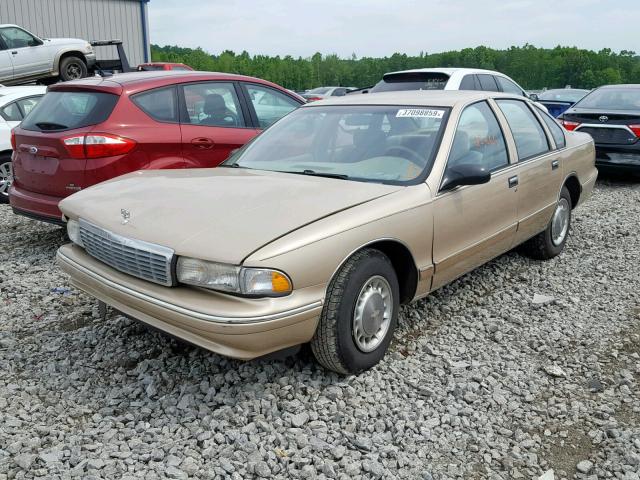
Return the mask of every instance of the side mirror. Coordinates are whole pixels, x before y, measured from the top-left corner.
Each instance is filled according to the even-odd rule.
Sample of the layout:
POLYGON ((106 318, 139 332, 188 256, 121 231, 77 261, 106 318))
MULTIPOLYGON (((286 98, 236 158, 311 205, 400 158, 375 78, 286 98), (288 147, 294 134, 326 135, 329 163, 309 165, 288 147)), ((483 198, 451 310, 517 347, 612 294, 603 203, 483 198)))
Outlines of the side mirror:
POLYGON ((488 183, 491 179, 491 173, 485 167, 475 164, 461 164, 450 168, 447 168, 440 189, 441 191, 450 190, 458 186, 469 185, 474 185, 488 183))
POLYGON ((528 95, 531 100, 535 102, 539 101, 539 98, 537 94, 535 93, 531 93, 528 95))

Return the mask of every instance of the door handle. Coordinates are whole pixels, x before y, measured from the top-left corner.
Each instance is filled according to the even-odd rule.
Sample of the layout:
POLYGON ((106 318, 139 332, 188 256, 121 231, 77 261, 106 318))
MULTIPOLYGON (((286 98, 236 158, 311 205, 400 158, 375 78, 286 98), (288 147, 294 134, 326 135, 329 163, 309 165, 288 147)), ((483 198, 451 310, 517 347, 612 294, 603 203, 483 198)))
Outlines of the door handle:
POLYGON ((12 51, 12 53, 11 51, 12 55, 17 55, 18 53, 18 51, 12 51))
POLYGON ((519 181, 518 182, 518 177, 517 175, 509 178, 508 181, 509 188, 512 188, 518 185, 519 181))
POLYGON ((212 139, 205 137, 200 137, 192 139, 191 143, 197 148, 204 149, 209 149, 213 147, 215 143, 212 139))
POLYGON ((557 160, 553 160, 551 163, 552 170, 554 170, 558 169, 559 165, 559 161, 557 160))

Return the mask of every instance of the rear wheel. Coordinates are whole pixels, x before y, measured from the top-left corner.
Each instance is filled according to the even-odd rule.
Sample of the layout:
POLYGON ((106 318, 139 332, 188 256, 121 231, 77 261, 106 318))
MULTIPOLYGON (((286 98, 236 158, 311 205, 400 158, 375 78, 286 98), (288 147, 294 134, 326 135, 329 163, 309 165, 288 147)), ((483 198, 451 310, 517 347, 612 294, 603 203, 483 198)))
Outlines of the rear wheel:
POLYGON ((7 155, 2 155, 4 156, 0 156, 0 203, 9 203, 9 188, 13 180, 13 172, 12 167, 11 156, 7 155))
POLYGON ((86 77, 88 73, 87 67, 85 63, 81 58, 74 56, 69 56, 62 59, 60 63, 60 78, 65 81, 73 80, 86 77))
POLYGON ((572 203, 570 194, 566 186, 563 186, 553 214, 551 219, 545 230, 521 245, 521 251, 526 255, 536 259, 543 260, 551 259, 561 253, 566 243, 569 233, 571 218, 572 203))
POLYGON ((399 304, 399 287, 397 277, 390 260, 382 253, 373 249, 365 249, 356 253, 343 265, 330 284, 318 327, 311 343, 313 353, 318 362, 326 368, 344 374, 355 374, 373 367, 384 357, 396 327, 399 304))

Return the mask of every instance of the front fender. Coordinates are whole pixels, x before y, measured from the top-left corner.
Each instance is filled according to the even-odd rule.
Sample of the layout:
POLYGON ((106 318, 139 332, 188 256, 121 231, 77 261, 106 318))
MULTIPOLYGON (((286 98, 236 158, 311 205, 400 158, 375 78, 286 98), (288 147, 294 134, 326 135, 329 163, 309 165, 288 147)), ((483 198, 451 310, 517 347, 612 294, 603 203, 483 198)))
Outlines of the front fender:
MULTIPOLYGON (((356 251, 378 241, 394 241, 403 245, 410 251, 418 271, 428 271, 432 263, 432 248, 433 230, 431 196, 429 188, 424 184, 403 188, 394 193, 337 213, 306 226, 274 241, 248 256, 243 263, 247 266, 275 268, 286 272, 291 278, 296 289, 328 283, 341 264, 356 251)), ((418 286, 418 295, 422 294, 429 279, 425 278, 418 286)))

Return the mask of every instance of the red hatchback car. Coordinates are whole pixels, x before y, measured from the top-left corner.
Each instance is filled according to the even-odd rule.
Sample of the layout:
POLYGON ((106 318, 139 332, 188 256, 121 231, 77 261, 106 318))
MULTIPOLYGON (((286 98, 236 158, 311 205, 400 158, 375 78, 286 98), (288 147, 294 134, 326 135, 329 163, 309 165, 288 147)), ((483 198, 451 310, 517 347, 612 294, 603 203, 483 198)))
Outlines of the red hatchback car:
POLYGON ((228 157, 231 151, 245 144, 265 128, 303 103, 304 99, 275 84, 257 78, 220 73, 159 71, 122 74, 104 79, 90 78, 53 85, 37 106, 12 133, 14 180, 9 193, 10 202, 15 213, 57 224, 61 224, 61 213, 58 208, 59 201, 77 191, 126 173, 142 169, 191 168, 215 167, 228 157))

